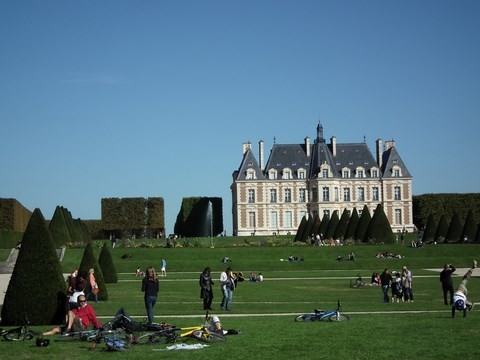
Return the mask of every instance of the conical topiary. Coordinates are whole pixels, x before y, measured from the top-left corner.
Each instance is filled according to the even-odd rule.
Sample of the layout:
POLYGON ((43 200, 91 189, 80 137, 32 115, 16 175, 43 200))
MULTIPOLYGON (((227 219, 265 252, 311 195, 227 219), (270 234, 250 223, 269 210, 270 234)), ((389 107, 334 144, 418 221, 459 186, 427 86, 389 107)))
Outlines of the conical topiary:
POLYGON ((49 325, 62 323, 65 318, 66 284, 54 245, 53 240, 41 211, 37 208, 33 212, 24 234, 18 256, 5 296, 2 312, 2 324, 9 325, 24 325, 27 319, 33 325, 49 325))
POLYGON ((359 217, 358 212, 356 208, 354 208, 350 217, 347 228, 345 234, 345 239, 354 239, 355 237, 355 232, 359 221, 359 217))
POLYGON ((378 204, 376 209, 367 229, 365 238, 369 241, 376 243, 394 244, 394 236, 390 224, 381 204, 378 204))
MULTIPOLYGON (((85 248, 81 263, 79 267, 79 273, 84 273, 88 274, 90 269, 94 269, 94 274, 96 282, 99 288, 98 299, 101 300, 108 300, 108 294, 105 282, 102 271, 98 262, 95 257, 92 244, 89 242, 85 248)), ((87 294, 90 292, 90 287, 87 275, 87 288, 84 293, 87 294)))
POLYGON ((472 210, 469 210, 465 222, 462 233, 462 238, 466 236, 469 241, 472 242, 476 239, 475 238, 478 225, 472 210))
POLYGON ((338 211, 335 210, 329 220, 328 223, 325 234, 325 238, 329 239, 333 239, 336 240, 334 237, 335 231, 337 227, 339 220, 338 211))
POLYGON ((444 214, 440 218, 439 222, 436 229, 434 241, 438 243, 444 243, 448 229, 448 223, 444 214))
POLYGON ((446 242, 451 243, 456 243, 460 241, 461 239, 462 231, 463 227, 458 214, 457 212, 454 212, 452 216, 451 222, 450 222, 446 236, 446 242))
POLYGON ((105 242, 102 248, 99 258, 98 262, 102 272, 105 283, 117 283, 118 279, 117 272, 109 248, 105 242))
POLYGON ((302 238, 304 233, 306 229, 307 223, 307 219, 305 215, 304 215, 301 221, 297 230, 297 232, 294 239, 294 242, 298 242, 302 241, 302 238))
POLYGON ((368 208, 367 205, 364 205, 355 233, 355 240, 358 240, 362 242, 368 242, 368 240, 365 235, 366 235, 367 230, 371 220, 371 216, 368 208))
POLYGON ((343 240, 345 239, 345 235, 348 225, 350 216, 348 210, 345 208, 340 219, 334 234, 334 238, 337 239, 343 240))
POLYGON ((70 234, 69 229, 66 222, 63 209, 59 206, 57 206, 51 221, 49 225, 49 230, 51 234, 56 248, 59 248, 67 244, 72 242, 70 234))
POLYGON ((436 228, 437 230, 437 224, 433 215, 434 214, 430 214, 427 220, 427 221, 424 232, 422 241, 427 244, 430 243, 434 242, 435 238, 436 228))

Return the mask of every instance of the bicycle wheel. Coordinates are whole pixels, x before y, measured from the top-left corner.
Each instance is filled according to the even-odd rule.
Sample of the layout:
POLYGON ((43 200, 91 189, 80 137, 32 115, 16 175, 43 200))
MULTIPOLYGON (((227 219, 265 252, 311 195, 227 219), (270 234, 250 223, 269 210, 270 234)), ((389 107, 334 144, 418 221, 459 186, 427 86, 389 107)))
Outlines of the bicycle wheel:
POLYGON ((153 339, 154 341, 155 334, 153 333, 147 333, 137 337, 133 340, 134 345, 135 344, 142 345, 152 344, 154 343, 153 339))
POLYGON ((8 341, 17 341, 24 340, 23 338, 22 329, 20 328, 14 328, 4 332, 3 337, 8 341))
POLYGON ((301 314, 303 315, 298 315, 295 319, 296 322, 310 322, 315 320, 315 317, 308 314, 301 314))
POLYGON ((23 328, 16 328, 8 330, 3 334, 4 339, 10 341, 18 341, 29 340, 33 339, 33 335, 34 336, 32 332, 23 328))
POLYGON ((222 342, 226 341, 226 337, 222 334, 215 332, 211 332, 209 331, 206 337, 207 340, 205 341, 210 342, 222 342))
POLYGON ((349 316, 345 315, 346 314, 336 313, 338 314, 334 314, 329 317, 328 316, 328 320, 334 322, 347 321, 349 320, 349 316))

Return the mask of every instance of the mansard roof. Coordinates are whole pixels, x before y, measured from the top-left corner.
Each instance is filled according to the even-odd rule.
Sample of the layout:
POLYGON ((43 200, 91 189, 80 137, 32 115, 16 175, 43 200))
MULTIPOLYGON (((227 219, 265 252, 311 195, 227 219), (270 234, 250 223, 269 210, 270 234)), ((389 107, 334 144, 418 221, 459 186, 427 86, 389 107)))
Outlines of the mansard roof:
POLYGON ((259 166, 257 161, 251 149, 248 149, 244 154, 242 161, 238 170, 233 173, 233 180, 246 180, 247 171, 250 169, 255 171, 256 175, 256 179, 264 181, 265 177, 259 166))
POLYGON ((341 170, 346 167, 353 170, 359 167, 363 167, 367 171, 365 175, 367 177, 371 176, 368 170, 374 167, 378 167, 377 163, 366 143, 352 143, 348 144, 336 144, 336 156, 332 156, 335 163, 333 168, 332 166, 332 172, 334 169, 335 177, 341 177, 341 170))
POLYGON ((393 171, 394 167, 398 167, 401 172, 401 177, 412 177, 408 170, 406 166, 393 145, 383 153, 382 158, 382 169, 383 177, 386 178, 394 177, 393 171))
POLYGON ((292 172, 292 176, 296 178, 298 170, 302 168, 308 171, 310 167, 310 160, 307 156, 306 149, 304 144, 274 144, 266 164, 265 171, 267 174, 269 170, 274 169, 279 172, 288 167, 292 172))

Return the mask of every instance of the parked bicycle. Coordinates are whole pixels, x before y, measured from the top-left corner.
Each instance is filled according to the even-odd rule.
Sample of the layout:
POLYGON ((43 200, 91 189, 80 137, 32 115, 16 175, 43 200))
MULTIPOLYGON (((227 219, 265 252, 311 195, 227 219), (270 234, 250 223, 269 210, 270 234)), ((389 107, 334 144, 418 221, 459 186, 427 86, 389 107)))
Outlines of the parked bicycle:
POLYGON ((294 320, 298 322, 319 321, 331 321, 336 322, 343 321, 347 321, 350 319, 349 316, 339 312, 341 307, 342 307, 339 300, 337 302, 337 309, 330 311, 326 311, 319 309, 314 309, 314 313, 309 313, 298 315, 294 320))

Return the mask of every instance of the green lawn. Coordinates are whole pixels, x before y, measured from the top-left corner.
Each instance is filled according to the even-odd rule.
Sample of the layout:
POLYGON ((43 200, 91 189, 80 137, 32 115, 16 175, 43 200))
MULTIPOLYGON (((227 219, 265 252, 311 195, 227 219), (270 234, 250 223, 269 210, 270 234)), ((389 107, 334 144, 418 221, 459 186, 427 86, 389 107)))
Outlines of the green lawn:
MULTIPOLYGON (((244 331, 242 335, 228 337, 226 343, 213 345, 202 350, 161 352, 155 351, 166 346, 136 346, 121 354, 113 355, 102 350, 105 346, 89 351, 89 344, 54 342, 47 348, 36 348, 34 342, 14 343, 0 341, 0 354, 18 359, 35 359, 53 357, 90 359, 117 356, 127 359, 168 357, 175 359, 210 359, 217 358, 240 359, 290 358, 311 359, 382 359, 394 357, 403 359, 478 358, 479 314, 477 307, 464 320, 461 316, 451 319, 449 307, 444 306, 438 272, 430 269, 439 269, 448 261, 459 267, 469 267, 472 259, 480 254, 478 245, 431 245, 422 249, 414 249, 398 246, 366 246, 331 247, 289 247, 178 248, 174 249, 158 248, 116 249, 112 252, 119 276, 119 283, 108 285, 109 300, 93 305, 102 321, 106 321, 122 306, 139 321, 145 316, 140 280, 133 275, 137 266, 144 268, 151 264, 159 268, 161 256, 167 258, 167 278, 160 277, 160 295, 155 311, 157 321, 165 321, 182 327, 201 324, 204 313, 199 295, 198 276, 205 266, 212 267, 214 282, 226 265, 221 262, 223 256, 229 256, 233 261, 227 265, 237 271, 263 273, 266 280, 262 283, 241 282, 235 292, 231 312, 219 311, 220 289, 215 284, 214 313, 219 315, 225 328, 236 328, 244 331), (380 272, 385 268, 400 270, 403 265, 410 266, 414 275, 414 303, 382 303, 382 291, 375 287, 356 289, 349 288, 349 281, 360 273, 367 280, 373 272, 380 272), (296 314, 311 311, 315 308, 334 309, 338 298, 343 303, 343 310, 352 319, 344 323, 297 323, 293 321, 296 314), (401 254, 403 259, 377 259, 374 254, 387 251, 401 254), (346 256, 352 249, 357 254, 357 262, 335 260, 338 255, 346 256), (305 261, 294 263, 284 261, 290 255, 303 257, 305 261), (133 256, 127 260, 120 257, 127 253, 133 256)), ((83 250, 69 249, 62 264, 65 273, 80 262, 83 250)), ((480 300, 480 283, 477 277, 469 282, 469 300, 480 300)), ((48 327, 35 327, 43 331, 48 327)))

